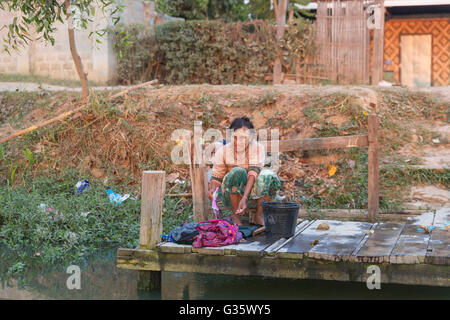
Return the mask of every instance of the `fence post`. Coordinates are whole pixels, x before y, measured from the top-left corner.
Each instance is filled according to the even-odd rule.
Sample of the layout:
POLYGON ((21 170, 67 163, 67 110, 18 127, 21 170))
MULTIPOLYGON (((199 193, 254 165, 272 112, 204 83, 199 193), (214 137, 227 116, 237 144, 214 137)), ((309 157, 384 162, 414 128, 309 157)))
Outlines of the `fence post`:
MULTIPOLYGON (((144 171, 142 179, 141 208, 139 249, 154 249, 161 240, 162 230, 162 213, 165 191, 165 171, 144 171)), ((138 288, 148 290, 161 288, 161 271, 138 271, 138 288)))
POLYGON ((192 140, 191 138, 191 146, 189 149, 191 153, 189 157, 190 159, 190 172, 192 193, 194 222, 199 222, 208 220, 212 218, 209 208, 208 189, 207 167, 206 166, 203 154, 203 147, 200 142, 201 134, 201 129, 202 123, 198 120, 194 125, 194 135, 192 140))
POLYGON ((375 222, 375 218, 379 211, 379 144, 378 129, 379 119, 377 115, 372 114, 368 116, 368 144, 369 142, 368 151, 368 216, 371 222, 375 222))

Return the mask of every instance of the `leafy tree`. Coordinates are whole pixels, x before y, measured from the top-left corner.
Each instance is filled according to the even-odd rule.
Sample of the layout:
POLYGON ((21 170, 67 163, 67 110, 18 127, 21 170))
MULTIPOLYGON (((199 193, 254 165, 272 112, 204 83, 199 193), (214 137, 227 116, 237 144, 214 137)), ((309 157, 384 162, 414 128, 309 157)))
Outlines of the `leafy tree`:
MULTIPOLYGON (((55 23, 59 22, 63 23, 68 21, 68 30, 70 49, 74 63, 82 85, 82 95, 83 99, 89 95, 87 75, 84 71, 81 59, 77 52, 74 36, 74 13, 81 13, 76 17, 77 26, 83 29, 87 28, 88 23, 93 21, 90 17, 95 15, 95 8, 100 7, 103 13, 110 17, 115 25, 120 20, 115 14, 123 9, 123 5, 116 3, 115 0, 8 0, 10 1, 0 0, 0 9, 9 11, 19 13, 9 25, 4 25, 0 29, 7 28, 8 32, 4 41, 3 51, 10 53, 10 49, 17 50, 32 40, 30 32, 30 28, 34 28, 38 40, 42 38, 54 45, 55 41, 53 35, 56 30, 55 23)), ((106 29, 103 29, 90 32, 89 37, 95 32, 100 37, 106 33, 106 29)), ((101 42, 98 38, 96 42, 101 42)))
POLYGON ((232 21, 247 20, 247 12, 244 0, 156 0, 157 7, 157 11, 175 17, 180 17, 187 20, 222 19, 226 21, 232 21))
MULTIPOLYGON (((273 9, 273 0, 249 0, 247 6, 247 10, 250 15, 251 19, 261 19, 267 21, 275 21, 275 13, 273 9)), ((299 16, 301 11, 305 15, 305 10, 300 9, 294 5, 299 4, 304 5, 308 4, 311 0, 289 0, 288 7, 288 11, 287 13, 292 20, 295 16, 299 16)))

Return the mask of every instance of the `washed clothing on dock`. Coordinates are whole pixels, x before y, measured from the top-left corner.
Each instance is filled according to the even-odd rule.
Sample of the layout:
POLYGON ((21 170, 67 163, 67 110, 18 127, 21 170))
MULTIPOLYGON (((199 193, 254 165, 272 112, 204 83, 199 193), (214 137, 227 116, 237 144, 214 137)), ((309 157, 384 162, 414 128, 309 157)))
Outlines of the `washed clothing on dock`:
POLYGON ((247 238, 251 237, 254 231, 262 227, 261 225, 242 225, 240 226, 239 227, 239 232, 241 232, 243 237, 243 238, 247 238))
POLYGON ((192 222, 190 223, 186 223, 179 227, 174 228, 174 229, 171 234, 172 238, 173 238, 174 242, 180 242, 193 241, 193 240, 199 233, 198 229, 196 228, 201 224, 193 222, 192 222))
POLYGON ((242 234, 239 230, 238 226, 227 221, 222 219, 215 219, 202 222, 196 229, 200 232, 195 238, 193 245, 194 248, 207 247, 216 247, 234 244, 238 243, 242 238, 242 234))

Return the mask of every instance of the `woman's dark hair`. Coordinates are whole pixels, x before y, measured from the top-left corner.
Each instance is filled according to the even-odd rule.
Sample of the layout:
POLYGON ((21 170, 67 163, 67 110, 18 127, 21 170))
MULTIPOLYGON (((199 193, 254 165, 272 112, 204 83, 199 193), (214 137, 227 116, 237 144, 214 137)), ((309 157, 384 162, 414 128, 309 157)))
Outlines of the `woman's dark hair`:
POLYGON ((254 129, 254 125, 253 124, 248 117, 242 117, 240 118, 235 118, 232 122, 229 128, 229 129, 233 129, 233 131, 235 131, 243 127, 245 127, 249 129, 254 129))

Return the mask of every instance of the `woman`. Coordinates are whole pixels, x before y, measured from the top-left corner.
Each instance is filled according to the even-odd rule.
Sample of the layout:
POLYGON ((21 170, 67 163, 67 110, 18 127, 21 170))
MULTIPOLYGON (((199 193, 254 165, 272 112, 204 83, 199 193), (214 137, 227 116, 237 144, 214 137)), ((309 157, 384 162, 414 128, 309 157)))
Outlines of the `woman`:
POLYGON ((255 140, 254 127, 251 121, 246 117, 233 119, 229 129, 233 129, 232 141, 216 151, 214 159, 210 186, 209 197, 211 200, 217 187, 220 187, 224 206, 230 208, 231 206, 233 222, 238 225, 242 224, 240 218, 246 211, 248 199, 257 199, 257 206, 255 224, 264 225, 261 203, 262 200, 269 201, 273 200, 276 196, 277 191, 280 189, 280 180, 272 170, 264 169, 265 150, 263 145, 259 143, 255 140))

